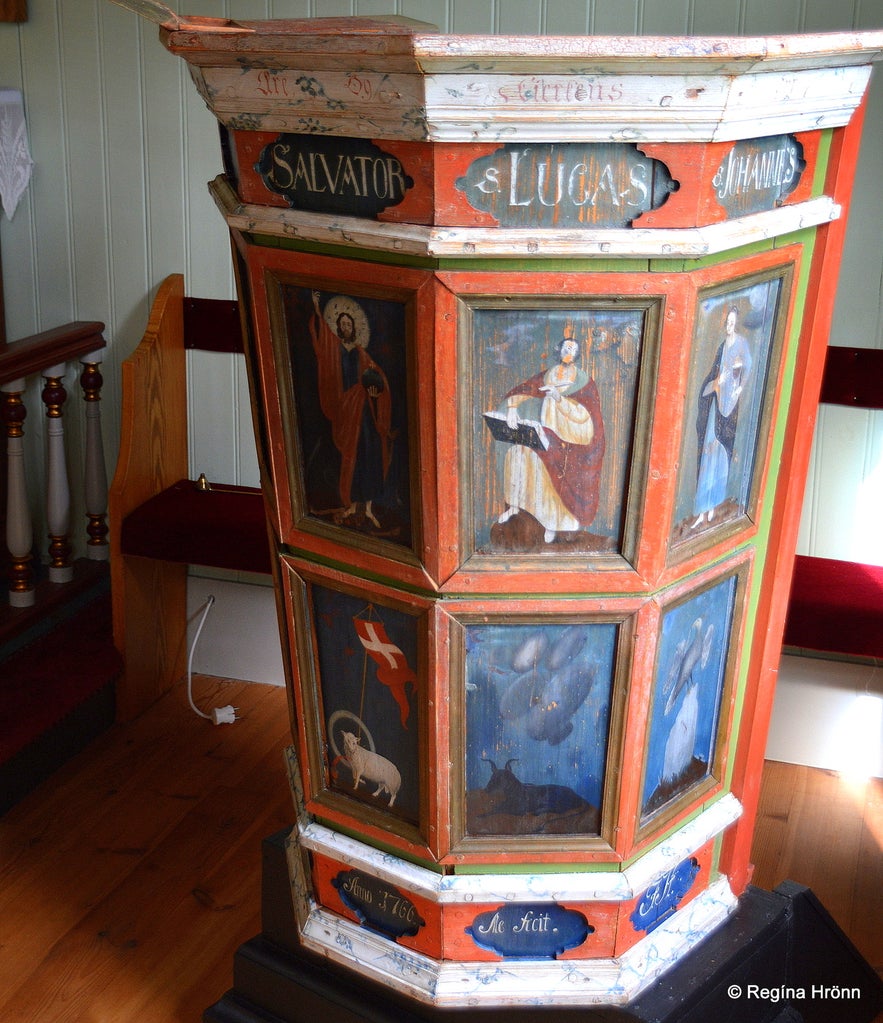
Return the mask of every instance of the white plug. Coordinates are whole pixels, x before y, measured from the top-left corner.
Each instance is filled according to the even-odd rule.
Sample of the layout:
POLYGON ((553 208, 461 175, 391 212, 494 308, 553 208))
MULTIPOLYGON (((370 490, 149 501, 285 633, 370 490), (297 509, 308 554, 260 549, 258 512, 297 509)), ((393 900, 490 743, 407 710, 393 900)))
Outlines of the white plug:
POLYGON ((215 602, 215 597, 209 594, 201 611, 201 615, 198 627, 192 641, 188 658, 187 669, 187 696, 190 707, 197 715, 218 725, 228 723, 233 723, 237 720, 235 708, 229 705, 219 708, 213 708, 210 714, 199 709, 194 702, 192 694, 192 663, 197 643, 209 612, 215 602))
POLYGON ((227 723, 233 723, 237 720, 236 715, 236 708, 229 706, 213 709, 211 713, 213 722, 216 725, 227 723))

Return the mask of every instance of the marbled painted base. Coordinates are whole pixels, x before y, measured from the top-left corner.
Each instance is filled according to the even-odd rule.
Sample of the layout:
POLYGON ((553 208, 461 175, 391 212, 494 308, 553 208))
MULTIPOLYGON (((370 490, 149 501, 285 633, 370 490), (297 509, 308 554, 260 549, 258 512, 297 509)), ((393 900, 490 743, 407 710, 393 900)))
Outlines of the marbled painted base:
POLYGON ((725 877, 709 877, 713 840, 741 815, 741 805, 728 794, 623 870, 522 874, 444 875, 419 867, 312 822, 295 828, 288 842, 288 862, 300 942, 307 948, 359 974, 418 1001, 440 1007, 627 1004, 723 922, 738 904, 725 877), (501 955, 471 940, 475 922, 493 917, 496 908, 501 930, 522 930, 521 921, 560 920, 562 912, 584 916, 593 932, 583 945, 558 956, 546 948, 533 957, 515 942, 501 955), (415 909, 421 934, 394 938, 368 912, 368 919, 349 919, 333 887, 322 876, 365 878, 365 891, 384 891, 415 909), (683 867, 702 863, 692 891, 693 875, 683 867))
POLYGON ((502 960, 496 963, 459 963, 433 960, 315 906, 300 937, 304 946, 360 974, 419 1001, 445 1007, 514 1006, 627 1004, 728 918, 737 905, 726 878, 722 878, 618 958, 583 960, 502 960))

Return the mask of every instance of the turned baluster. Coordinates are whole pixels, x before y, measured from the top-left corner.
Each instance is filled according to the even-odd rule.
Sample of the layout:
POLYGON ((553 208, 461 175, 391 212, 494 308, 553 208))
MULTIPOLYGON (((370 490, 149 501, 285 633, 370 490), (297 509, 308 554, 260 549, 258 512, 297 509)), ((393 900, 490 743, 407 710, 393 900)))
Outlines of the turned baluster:
POLYGON ((47 458, 46 481, 47 521, 50 541, 48 551, 50 560, 48 573, 50 581, 57 583, 69 582, 73 576, 69 535, 70 513, 70 490, 65 456, 64 437, 63 406, 67 396, 63 381, 66 365, 60 364, 48 368, 42 372, 45 383, 42 393, 42 399, 46 409, 47 423, 47 458))
POLYGON ((85 402, 85 414, 86 420, 84 485, 86 514, 88 518, 87 532, 89 537, 87 545, 87 558, 94 560, 107 560, 109 556, 108 529, 106 521, 108 488, 101 427, 101 390, 103 383, 100 367, 104 352, 98 351, 80 358, 83 367, 80 382, 85 402))
POLYGON ((26 383, 23 378, 3 384, 0 390, 6 396, 3 405, 3 419, 6 427, 8 460, 7 467, 7 505, 6 542, 11 558, 9 577, 9 604, 14 607, 28 607, 34 604, 35 596, 32 554, 33 531, 27 494, 24 459, 24 435, 23 424, 27 414, 22 398, 26 383))

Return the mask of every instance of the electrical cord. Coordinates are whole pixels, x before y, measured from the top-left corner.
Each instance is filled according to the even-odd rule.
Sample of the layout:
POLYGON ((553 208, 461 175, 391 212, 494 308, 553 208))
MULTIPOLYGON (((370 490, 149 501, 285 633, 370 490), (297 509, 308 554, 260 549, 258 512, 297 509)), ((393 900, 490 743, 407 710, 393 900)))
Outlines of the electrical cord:
POLYGON ((209 595, 201 609, 201 616, 190 647, 187 666, 187 696, 189 705, 195 714, 218 725, 226 723, 234 723, 236 719, 235 708, 228 706, 213 709, 210 714, 199 709, 193 700, 192 691, 192 664, 197 644, 209 613, 215 602, 215 596, 209 595))

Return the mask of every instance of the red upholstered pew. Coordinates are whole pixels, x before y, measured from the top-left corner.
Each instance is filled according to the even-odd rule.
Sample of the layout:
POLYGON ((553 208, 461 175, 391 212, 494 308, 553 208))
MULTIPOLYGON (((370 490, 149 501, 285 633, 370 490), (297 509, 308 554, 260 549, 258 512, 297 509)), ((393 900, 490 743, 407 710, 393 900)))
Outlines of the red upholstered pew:
POLYGON ((883 568, 831 559, 799 556, 796 560, 784 637, 785 648, 866 658, 883 658, 883 568))
MULTIPOLYGON (((784 635, 785 648, 862 658, 883 658, 883 567, 824 558, 797 556, 784 635)), ((829 347, 820 402, 850 407, 883 409, 883 350, 829 347)))
POLYGON ((270 547, 261 491, 212 481, 208 490, 188 478, 186 349, 242 353, 243 337, 237 302, 187 298, 182 275, 172 275, 163 282, 155 299, 145 334, 136 351, 123 363, 121 444, 117 467, 109 496, 109 505, 114 641, 126 664, 117 691, 118 714, 124 719, 138 714, 183 676, 186 665, 187 613, 187 565, 201 565, 235 572, 271 573, 270 547))
POLYGON ((204 491, 190 478, 180 480, 137 507, 123 520, 121 546, 123 554, 212 567, 224 570, 271 574, 270 550, 267 538, 263 501, 259 491, 253 488, 216 484, 204 491))

